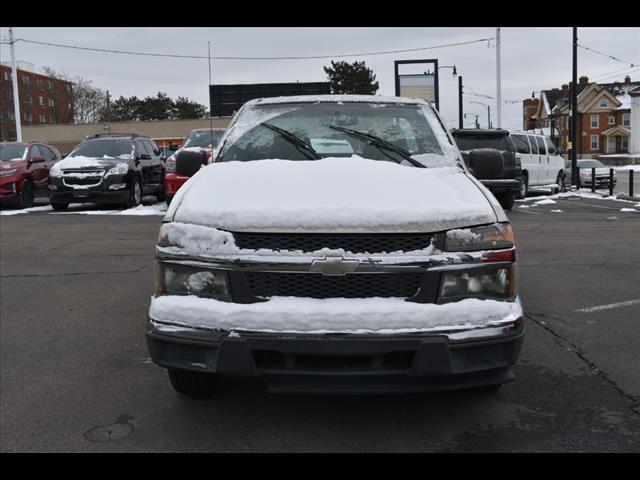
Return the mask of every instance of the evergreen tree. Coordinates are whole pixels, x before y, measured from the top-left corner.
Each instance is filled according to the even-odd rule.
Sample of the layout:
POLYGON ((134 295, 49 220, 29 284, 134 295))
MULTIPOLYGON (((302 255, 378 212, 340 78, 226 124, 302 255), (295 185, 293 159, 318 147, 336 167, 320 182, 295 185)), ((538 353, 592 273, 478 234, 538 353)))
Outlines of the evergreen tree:
POLYGON ((366 66, 364 61, 351 64, 344 61, 335 62, 331 60, 331 67, 323 67, 330 83, 330 87, 333 94, 353 94, 374 95, 379 88, 379 84, 373 71, 366 66))

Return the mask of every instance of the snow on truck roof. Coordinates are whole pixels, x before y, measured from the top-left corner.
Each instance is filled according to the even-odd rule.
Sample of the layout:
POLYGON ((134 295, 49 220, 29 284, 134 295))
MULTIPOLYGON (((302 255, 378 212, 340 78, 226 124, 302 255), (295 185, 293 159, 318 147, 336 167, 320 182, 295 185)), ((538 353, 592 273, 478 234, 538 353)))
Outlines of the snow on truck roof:
POLYGON ((404 104, 417 105, 430 105, 427 101, 417 98, 380 96, 372 95, 335 95, 307 95, 299 96, 277 97, 260 98, 251 100, 246 103, 247 106, 258 105, 288 103, 303 103, 330 102, 334 103, 343 102, 374 103, 404 104))

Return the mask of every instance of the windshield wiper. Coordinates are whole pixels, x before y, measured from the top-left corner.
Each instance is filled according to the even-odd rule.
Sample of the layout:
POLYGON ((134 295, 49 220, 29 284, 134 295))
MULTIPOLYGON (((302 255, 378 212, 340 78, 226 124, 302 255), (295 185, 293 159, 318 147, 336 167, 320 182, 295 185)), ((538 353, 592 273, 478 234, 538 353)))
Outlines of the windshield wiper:
POLYGON ((286 130, 268 123, 264 122, 260 123, 260 125, 264 126, 280 134, 280 135, 291 143, 301 148, 312 156, 307 155, 308 158, 315 159, 321 159, 322 157, 308 144, 304 140, 292 133, 286 130))
MULTIPOLYGON (((337 126, 328 125, 329 128, 340 131, 358 138, 364 139, 365 140, 372 145, 378 147, 378 149, 384 149, 392 151, 399 155, 414 166, 420 168, 426 168, 425 166, 411 157, 411 153, 405 149, 374 135, 368 133, 337 126)), ((397 163, 401 163, 399 160, 388 155, 386 155, 397 163)))

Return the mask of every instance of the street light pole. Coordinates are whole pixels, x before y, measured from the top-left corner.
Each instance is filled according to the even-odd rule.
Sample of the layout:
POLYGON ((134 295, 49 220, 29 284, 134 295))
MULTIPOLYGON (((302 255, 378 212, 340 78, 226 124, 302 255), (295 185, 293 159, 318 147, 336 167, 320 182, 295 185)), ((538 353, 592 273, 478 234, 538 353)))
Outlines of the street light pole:
POLYGON ((459 87, 459 129, 463 129, 464 128, 463 121, 463 87, 462 76, 458 76, 459 83, 458 81, 459 87))
POLYGON ((490 129, 491 129, 491 124, 490 109, 490 105, 482 103, 483 102, 474 101, 469 102, 481 105, 487 107, 488 113, 488 119, 487 128, 490 129))
POLYGON ((499 26, 496 30, 496 69, 497 101, 497 127, 502 129, 501 118, 501 105, 502 101, 501 90, 501 53, 500 49, 501 45, 500 38, 500 29, 499 26))
POLYGON ((11 56, 12 68, 13 100, 14 98, 14 111, 16 132, 17 142, 22 142, 21 122, 20 111, 20 103, 18 87, 17 71, 15 58, 14 45, 13 28, 9 28, 9 39, 11 56))
POLYGON ((578 40, 577 33, 577 27, 573 27, 573 67, 571 93, 571 107, 570 111, 571 115, 571 149, 570 153, 572 178, 572 187, 577 186, 578 179, 577 164, 577 114, 578 116, 577 107, 577 44, 578 40))

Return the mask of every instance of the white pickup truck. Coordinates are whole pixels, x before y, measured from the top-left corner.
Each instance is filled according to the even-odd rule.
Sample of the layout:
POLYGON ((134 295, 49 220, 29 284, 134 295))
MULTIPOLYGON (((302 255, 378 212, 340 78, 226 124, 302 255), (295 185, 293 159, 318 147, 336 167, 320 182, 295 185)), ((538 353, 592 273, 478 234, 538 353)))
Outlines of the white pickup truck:
MULTIPOLYGON (((157 275, 155 292, 150 304, 146 334, 152 361, 167 369, 174 389, 188 396, 209 396, 215 392, 223 375, 260 377, 271 392, 375 393, 471 388, 492 391, 513 378, 512 367, 518 357, 524 335, 523 312, 517 291, 516 252, 513 233, 506 215, 493 195, 469 173, 451 136, 435 110, 423 100, 394 97, 334 95, 259 99, 245 103, 226 131, 214 162, 200 169, 200 157, 182 156, 175 167, 197 172, 176 195, 163 221, 156 246, 157 275)), ((502 156, 486 156, 475 163, 473 152, 468 160, 476 175, 502 168, 502 156)))

